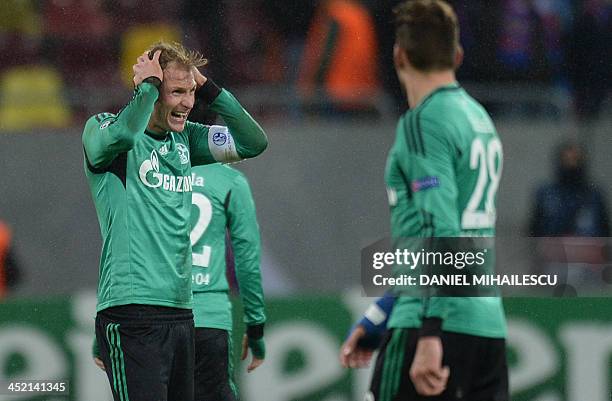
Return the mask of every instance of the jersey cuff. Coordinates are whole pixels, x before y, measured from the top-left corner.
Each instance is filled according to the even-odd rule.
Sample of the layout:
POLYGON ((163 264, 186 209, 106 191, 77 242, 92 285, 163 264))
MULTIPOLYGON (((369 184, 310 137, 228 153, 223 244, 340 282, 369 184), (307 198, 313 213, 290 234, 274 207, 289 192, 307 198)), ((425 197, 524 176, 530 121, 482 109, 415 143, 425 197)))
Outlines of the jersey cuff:
POLYGON ((419 331, 419 337, 426 337, 431 336, 440 337, 442 333, 442 319, 437 317, 429 317, 423 319, 422 325, 419 331))
POLYGON ((196 95, 197 100, 210 104, 214 102, 221 92, 221 88, 214 83, 213 79, 208 78, 204 85, 197 90, 196 95))
POLYGON ((153 85, 159 90, 160 87, 162 83, 160 79, 158 77, 154 76, 151 76, 146 78, 141 82, 144 82, 149 83, 153 85))
POLYGON ((261 324, 247 326, 247 337, 250 339, 257 340, 263 338, 264 334, 264 325, 263 323, 261 324))

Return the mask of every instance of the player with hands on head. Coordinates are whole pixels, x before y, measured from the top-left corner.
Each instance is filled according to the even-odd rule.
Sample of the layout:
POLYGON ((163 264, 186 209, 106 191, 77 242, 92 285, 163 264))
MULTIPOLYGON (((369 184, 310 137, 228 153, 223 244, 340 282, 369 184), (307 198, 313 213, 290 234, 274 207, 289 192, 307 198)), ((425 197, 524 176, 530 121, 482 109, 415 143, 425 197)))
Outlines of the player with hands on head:
POLYGON ((192 310, 190 220, 193 185, 192 166, 221 162, 227 163, 257 156, 267 148, 267 138, 262 128, 227 90, 221 88, 197 70, 207 62, 200 54, 177 43, 158 42, 137 58, 133 67, 135 88, 131 101, 118 113, 99 113, 88 119, 83 132, 84 169, 97 213, 103 241, 100 261, 95 343, 99 346, 99 360, 105 369, 115 401, 148 401, 160 399, 171 401, 192 401, 194 396, 193 375, 185 374, 194 370, 194 327, 192 310), (226 126, 211 126, 186 121, 194 105, 196 92, 225 122, 226 126))

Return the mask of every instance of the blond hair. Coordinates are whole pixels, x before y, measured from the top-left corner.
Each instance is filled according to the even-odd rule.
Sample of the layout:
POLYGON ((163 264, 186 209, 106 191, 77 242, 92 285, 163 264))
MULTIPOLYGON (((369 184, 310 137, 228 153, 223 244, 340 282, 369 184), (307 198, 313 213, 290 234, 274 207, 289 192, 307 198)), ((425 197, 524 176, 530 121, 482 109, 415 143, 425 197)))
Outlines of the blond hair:
POLYGON ((161 68, 165 69, 169 63, 174 62, 187 67, 200 67, 206 65, 208 61, 204 56, 197 51, 188 49, 178 42, 170 42, 160 41, 150 46, 148 50, 150 59, 156 51, 161 50, 159 61, 161 68))

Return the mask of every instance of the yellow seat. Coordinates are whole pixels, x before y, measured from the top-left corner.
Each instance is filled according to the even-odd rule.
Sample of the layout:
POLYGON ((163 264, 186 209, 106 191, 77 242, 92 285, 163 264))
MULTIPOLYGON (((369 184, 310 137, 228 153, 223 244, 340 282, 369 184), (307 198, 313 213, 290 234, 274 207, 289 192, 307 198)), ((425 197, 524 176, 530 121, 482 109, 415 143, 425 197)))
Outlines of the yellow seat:
POLYGON ((64 84, 59 73, 51 67, 41 66, 20 66, 5 71, 0 78, 0 130, 25 130, 35 128, 65 128, 71 123, 71 112, 63 97, 64 84))
POLYGON ((121 60, 121 75, 124 82, 128 87, 133 87, 133 73, 132 66, 136 63, 136 59, 152 44, 161 40, 170 42, 174 41, 179 42, 181 38, 181 31, 175 26, 162 23, 157 24, 151 24, 135 26, 128 29, 124 34, 122 39, 121 60))

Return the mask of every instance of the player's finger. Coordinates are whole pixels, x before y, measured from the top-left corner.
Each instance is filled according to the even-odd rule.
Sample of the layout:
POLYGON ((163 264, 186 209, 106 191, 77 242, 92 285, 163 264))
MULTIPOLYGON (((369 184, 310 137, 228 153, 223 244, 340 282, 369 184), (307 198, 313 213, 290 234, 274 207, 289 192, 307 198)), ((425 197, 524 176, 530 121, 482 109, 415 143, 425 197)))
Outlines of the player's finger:
POLYGON ((341 347, 340 357, 340 361, 343 367, 350 367, 349 364, 349 359, 350 359, 355 347, 356 342, 352 343, 350 340, 352 336, 352 333, 351 336, 345 341, 341 347))
POLYGON ((344 345, 342 351, 343 354, 346 355, 350 354, 355 349, 358 339, 359 339, 357 330, 356 332, 355 330, 347 339, 344 343, 344 345))
POLYGON ((152 60, 155 61, 159 62, 160 54, 161 56, 161 50, 157 50, 153 55, 153 56, 152 60))
POLYGON ((347 355, 354 351, 360 338, 364 335, 364 331, 362 326, 358 325, 352 332, 349 336, 345 341, 343 345, 342 352, 343 354, 347 355))
POLYGON ((241 360, 245 360, 247 358, 248 352, 248 340, 246 335, 244 335, 242 341, 242 347, 241 360))
POLYGON ((361 351, 356 355, 357 357, 357 361, 360 368, 365 367, 367 367, 370 363, 371 359, 373 355, 373 352, 369 351, 361 351))
POLYGON ((351 367, 349 359, 354 350, 358 340, 356 336, 356 332, 354 331, 341 346, 340 361, 343 367, 351 367))
POLYGON ((432 371, 430 373, 431 376, 434 377, 439 380, 443 381, 447 381, 450 374, 450 369, 448 366, 444 366, 438 370, 432 371))
POLYGON ((427 391, 427 395, 437 395, 444 391, 446 387, 446 380, 441 379, 431 374, 427 374, 422 376, 422 382, 427 391))
POLYGON ((94 358, 94 362, 101 370, 105 371, 105 366, 103 362, 100 358, 94 358))
POLYGON ((340 353, 339 354, 339 358, 340 362, 343 367, 348 368, 348 367, 350 352, 347 355, 344 351, 344 343, 341 347, 340 353))
POLYGON ((259 359, 254 357, 251 363, 247 368, 247 372, 249 373, 254 370, 261 365, 264 361, 263 359, 259 359))
POLYGON ((422 378, 418 380, 413 382, 418 393, 425 396, 431 396, 439 394, 442 391, 438 392, 436 388, 437 387, 432 386, 427 382, 425 378, 422 378))
POLYGON ((350 368, 360 368, 361 366, 361 352, 358 348, 350 354, 348 359, 350 368))

